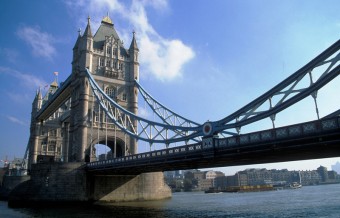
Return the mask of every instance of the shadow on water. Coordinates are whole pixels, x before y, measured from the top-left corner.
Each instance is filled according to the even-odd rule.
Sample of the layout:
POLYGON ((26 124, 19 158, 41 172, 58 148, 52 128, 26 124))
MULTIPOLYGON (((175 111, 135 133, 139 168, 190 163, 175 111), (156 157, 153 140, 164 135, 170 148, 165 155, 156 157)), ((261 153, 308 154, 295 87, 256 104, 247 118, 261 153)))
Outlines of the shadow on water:
POLYGON ((174 193, 171 199, 156 201, 115 203, 74 205, 67 205, 60 206, 56 205, 31 208, 7 208, 7 202, 0 201, 0 217, 103 217, 111 217, 166 218, 172 218, 217 217, 259 217, 264 218, 283 217, 287 218, 304 217, 339 217, 340 211, 340 184, 335 185, 304 187, 298 190, 286 190, 266 192, 240 193, 205 194, 201 192, 191 193, 174 193))
POLYGON ((169 200, 137 202, 111 203, 104 203, 88 204, 80 205, 82 204, 73 205, 51 205, 37 206, 26 208, 8 208, 7 201, 0 201, 0 217, 64 217, 92 217, 116 217, 118 218, 123 217, 154 218, 171 217, 175 217, 168 215, 164 207, 169 200))

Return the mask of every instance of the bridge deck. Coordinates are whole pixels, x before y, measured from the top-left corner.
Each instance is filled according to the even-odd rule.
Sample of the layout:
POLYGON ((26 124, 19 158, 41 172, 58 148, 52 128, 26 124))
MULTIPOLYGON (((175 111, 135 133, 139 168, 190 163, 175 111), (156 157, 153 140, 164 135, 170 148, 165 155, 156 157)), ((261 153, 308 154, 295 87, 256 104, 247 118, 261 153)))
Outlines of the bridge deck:
POLYGON ((96 174, 136 174, 148 172, 204 168, 230 166, 278 162, 333 157, 340 157, 340 116, 331 118, 304 123, 273 129, 236 136, 225 138, 210 138, 204 139, 202 143, 193 144, 123 157, 109 160, 93 162, 87 164, 87 168, 88 172, 96 174))

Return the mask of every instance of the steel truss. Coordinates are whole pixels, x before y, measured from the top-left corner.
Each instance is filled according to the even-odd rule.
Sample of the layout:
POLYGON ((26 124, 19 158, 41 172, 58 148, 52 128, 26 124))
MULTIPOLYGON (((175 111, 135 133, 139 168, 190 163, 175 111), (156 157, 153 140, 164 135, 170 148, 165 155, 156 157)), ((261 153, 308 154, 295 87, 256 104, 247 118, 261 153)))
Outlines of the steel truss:
MULTIPOLYGON (((141 86, 137 80, 135 80, 135 85, 136 83, 139 92, 143 98, 144 100, 156 115, 165 123, 172 126, 190 127, 194 127, 195 128, 199 126, 201 126, 201 124, 197 123, 186 118, 174 112, 168 108, 163 105, 154 98, 141 86)), ((200 137, 195 139, 191 139, 196 142, 201 141, 200 137)), ((180 131, 179 134, 183 134, 180 131)))
POLYGON ((92 90, 98 102, 105 112, 109 119, 123 131, 127 134, 138 140, 142 140, 151 143, 162 143, 167 145, 177 142, 186 142, 190 140, 199 141, 204 136, 209 136, 224 133, 234 135, 236 134, 225 130, 235 129, 238 130, 243 126, 256 122, 265 118, 270 118, 274 125, 276 114, 300 101, 308 96, 312 96, 315 102, 317 116, 319 117, 317 105, 317 92, 324 86, 340 74, 340 40, 339 40, 306 65, 283 81, 264 94, 240 109, 226 117, 218 121, 212 122, 207 122, 202 125, 187 119, 162 105, 143 89, 141 85, 136 81, 137 88, 148 105, 152 110, 161 120, 161 122, 151 121, 136 115, 125 109, 118 104, 107 95, 98 85, 95 81, 90 72, 86 70, 92 90), (140 127, 137 131, 137 126, 140 127))
POLYGON ((315 103, 317 116, 319 116, 316 99, 317 99, 317 92, 324 86, 340 74, 340 39, 322 53, 296 72, 264 94, 240 109, 228 116, 218 121, 210 123, 212 129, 211 132, 215 133, 226 129, 230 129, 234 128, 238 129, 246 125, 260 120, 266 118, 271 118, 274 127, 274 122, 276 114, 309 96, 313 96, 315 103), (260 110, 260 107, 267 104, 267 110, 260 110), (322 74, 314 81, 312 80, 320 73, 322 74), (310 83, 303 82, 307 78, 310 83))
MULTIPOLYGON (((148 120, 133 113, 125 109, 113 100, 101 89, 92 76, 88 69, 86 70, 90 85, 99 105, 103 108, 108 118, 124 132, 136 139, 148 142, 151 144, 156 143, 162 143, 168 145, 176 142, 193 140, 201 135, 198 133, 201 128, 197 125, 194 126, 195 123, 188 120, 174 113, 170 113, 170 110, 163 110, 166 115, 162 117, 163 123, 148 120), (169 125, 171 119, 181 121, 176 125, 169 125), (171 117, 164 117, 169 116, 171 117)), ((157 114, 160 114, 161 109, 157 109, 157 114)))
MULTIPOLYGON (((135 80, 135 82, 141 95, 145 101, 156 115, 164 122, 170 125, 175 125, 186 126, 195 127, 202 126, 202 124, 197 123, 186 118, 174 112, 168 108, 163 105, 154 98, 141 86, 137 80, 135 80)), ((227 131, 223 131, 219 133, 223 136, 228 135, 238 135, 234 133, 227 131)), ((201 138, 197 138, 192 140, 197 141, 195 142, 201 141, 201 138)))

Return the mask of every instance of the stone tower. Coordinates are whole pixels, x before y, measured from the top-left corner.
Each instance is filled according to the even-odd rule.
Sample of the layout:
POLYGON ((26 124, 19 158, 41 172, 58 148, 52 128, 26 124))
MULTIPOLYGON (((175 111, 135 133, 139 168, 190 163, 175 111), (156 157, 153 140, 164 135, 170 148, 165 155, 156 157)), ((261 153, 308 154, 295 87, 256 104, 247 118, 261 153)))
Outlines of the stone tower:
POLYGON ((139 79, 138 47, 136 42, 135 33, 133 33, 130 47, 126 49, 118 35, 110 18, 106 15, 97 31, 93 36, 89 17, 86 28, 83 34, 79 33, 73 49, 72 72, 65 82, 59 87, 56 81, 50 84, 49 90, 43 98, 40 88, 32 104, 32 116, 28 146, 29 161, 28 166, 34 163, 48 161, 79 162, 95 160, 95 144, 106 144, 110 149, 106 156, 107 158, 123 156, 137 153, 137 141, 126 135, 110 121, 106 117, 104 112, 99 107, 94 97, 88 80, 86 76, 86 68, 88 68, 99 85, 112 99, 131 112, 137 114, 138 110, 137 96, 138 92, 134 81, 139 79), (35 117, 55 99, 54 93, 65 89, 70 90, 67 98, 55 103, 59 108, 49 108, 45 116, 40 116, 39 120, 35 117))
MULTIPOLYGON (((36 120, 35 118, 36 116, 44 105, 51 98, 58 88, 58 85, 56 81, 53 81, 49 86, 47 92, 43 98, 42 96, 41 89, 38 90, 32 104, 31 120, 30 129, 30 136, 28 144, 28 151, 29 155, 28 162, 28 167, 30 170, 31 164, 39 162, 38 158, 43 156, 51 158, 53 157, 54 160, 59 161, 62 159, 62 145, 66 145, 66 142, 63 142, 63 138, 61 136, 61 125, 59 115, 63 114, 67 109, 63 108, 59 108, 46 120, 36 120)), ((64 104, 67 105, 67 103, 64 104)))
MULTIPOLYGON (((80 161, 89 160, 94 158, 95 144, 105 144, 112 150, 107 154, 113 157, 124 156, 127 154, 133 154, 137 152, 137 148, 136 141, 125 134, 106 118, 105 114, 98 106, 93 96, 92 91, 85 73, 85 68, 88 68, 99 85, 105 93, 122 106, 133 113, 137 114, 138 110, 137 98, 138 92, 134 80, 139 78, 138 48, 134 33, 129 49, 124 48, 123 42, 119 37, 110 18, 107 15, 102 21, 97 31, 93 36, 89 17, 86 28, 83 35, 79 34, 73 50, 72 73, 72 83, 71 106, 69 136, 69 142, 70 146, 68 156, 68 161, 80 161)), ((134 127, 137 128, 137 123, 134 127)))

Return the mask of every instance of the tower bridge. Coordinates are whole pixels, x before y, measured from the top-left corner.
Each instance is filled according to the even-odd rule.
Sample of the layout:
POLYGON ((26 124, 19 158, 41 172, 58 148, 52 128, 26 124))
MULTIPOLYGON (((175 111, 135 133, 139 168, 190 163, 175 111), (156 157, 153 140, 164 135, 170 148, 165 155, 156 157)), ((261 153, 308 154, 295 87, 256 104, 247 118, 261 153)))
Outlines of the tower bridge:
POLYGON ((20 197, 24 193, 27 201, 117 201, 161 199, 172 196, 169 188, 164 184, 162 171, 169 170, 227 166, 300 160, 340 156, 340 110, 320 118, 317 98, 318 91, 340 74, 340 39, 300 69, 265 93, 238 110, 217 121, 211 121, 201 124, 186 118, 166 107, 150 95, 139 82, 139 50, 134 32, 129 49, 125 48, 114 27, 112 20, 107 15, 93 36, 89 17, 84 34, 79 34, 73 49, 72 74, 59 86, 56 82, 52 83, 45 97, 38 91, 32 105, 32 115, 29 140, 26 153, 31 180, 20 185, 13 192, 9 202, 21 202, 20 197), (313 98, 315 107, 307 109, 315 111, 316 120, 277 128, 275 124, 276 115, 309 96, 313 98), (241 133, 241 127, 268 118, 274 128, 245 134, 241 133), (106 144, 111 151, 105 160, 98 160, 95 150, 95 144, 106 144), (155 117, 151 120, 138 114, 138 102, 143 100, 155 117), (138 153, 138 144, 142 140, 150 145, 150 150, 153 145, 160 144, 165 148, 143 153, 138 153))

